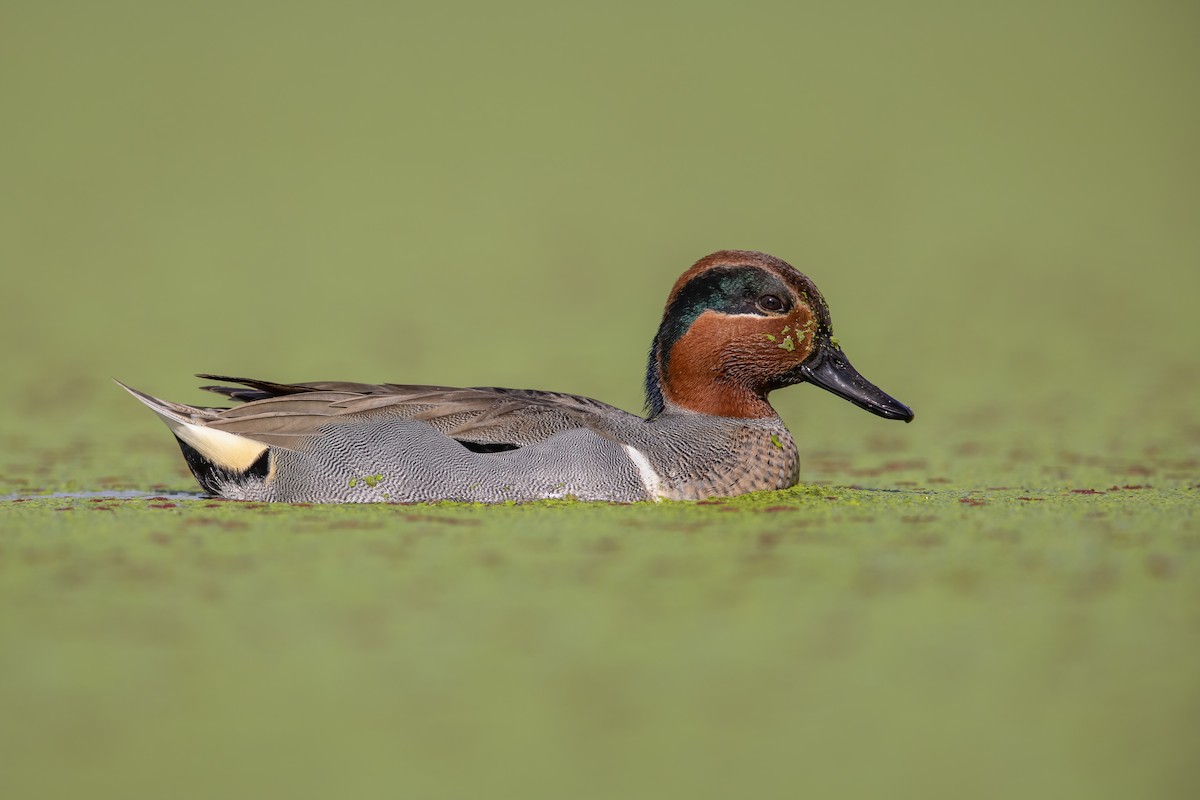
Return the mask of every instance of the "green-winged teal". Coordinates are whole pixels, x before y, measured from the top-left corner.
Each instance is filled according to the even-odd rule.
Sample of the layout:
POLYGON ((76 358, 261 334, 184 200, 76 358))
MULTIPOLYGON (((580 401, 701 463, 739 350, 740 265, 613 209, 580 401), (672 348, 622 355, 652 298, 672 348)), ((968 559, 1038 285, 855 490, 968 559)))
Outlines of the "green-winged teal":
POLYGON ((771 390, 811 382, 879 416, 911 422, 914 412, 866 380, 853 368, 834 339, 827 305, 812 281, 779 258, 752 251, 720 251, 697 261, 674 285, 650 353, 646 379, 648 417, 644 418, 590 398, 548 391, 330 382, 287 384, 210 375, 200 377, 242 385, 203 387, 241 403, 232 408, 205 408, 172 403, 128 389, 164 421, 176 437, 192 472, 205 492, 231 499, 292 502, 524 501, 570 496, 586 500, 631 501, 719 497, 790 487, 798 481, 797 445, 767 399, 771 390))

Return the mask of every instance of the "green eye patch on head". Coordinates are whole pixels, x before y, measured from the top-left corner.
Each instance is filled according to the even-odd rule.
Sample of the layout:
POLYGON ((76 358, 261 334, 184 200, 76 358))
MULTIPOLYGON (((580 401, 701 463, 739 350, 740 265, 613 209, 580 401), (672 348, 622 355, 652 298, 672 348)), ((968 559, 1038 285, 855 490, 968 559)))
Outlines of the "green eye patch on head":
POLYGON ((758 307, 759 298, 772 294, 782 301, 781 313, 785 313, 792 308, 792 292, 778 276, 760 268, 748 266, 714 268, 702 273, 683 286, 674 298, 666 312, 656 342, 662 355, 665 367, 671 348, 686 332, 700 315, 709 310, 727 314, 765 314, 758 307))

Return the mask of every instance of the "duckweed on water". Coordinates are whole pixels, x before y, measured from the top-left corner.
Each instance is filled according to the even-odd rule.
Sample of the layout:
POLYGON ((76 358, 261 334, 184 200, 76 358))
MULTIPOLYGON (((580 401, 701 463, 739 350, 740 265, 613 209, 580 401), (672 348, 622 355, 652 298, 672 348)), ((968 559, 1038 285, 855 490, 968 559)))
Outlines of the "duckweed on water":
POLYGON ((365 754, 411 785, 431 787, 460 758, 495 772, 532 747, 561 781, 586 768, 598 747, 608 764, 640 772, 648 750, 687 761, 715 750, 737 759, 796 748, 831 757, 849 740, 891 753, 889 772, 902 775, 929 752, 956 752, 952 772, 961 781, 988 767, 996 750, 1073 759, 1114 759, 1132 745, 1137 729, 1098 722, 1152 716, 1164 736, 1133 774, 1149 780, 1183 762, 1194 720, 1186 703, 1200 665, 1194 630, 1200 618, 1200 542, 1193 487, 1148 488, 1114 483, 1100 490, 809 486, 727 500, 618 506, 559 500, 523 505, 291 506, 182 497, 21 499, 0 504, 0 639, 6 643, 0 697, 23 721, 2 738, 6 752, 29 752, 30 742, 71 741, 82 725, 111 733, 66 745, 91 776, 115 776, 136 765, 165 781, 185 765, 181 741, 203 735, 206 758, 260 775, 248 755, 264 737, 294 755, 302 781, 312 760, 347 768, 365 754), (955 729, 977 730, 971 748, 961 748, 955 729), (863 719, 887 720, 880 730, 860 727, 863 719), (314 738, 314 725, 343 733, 314 738))

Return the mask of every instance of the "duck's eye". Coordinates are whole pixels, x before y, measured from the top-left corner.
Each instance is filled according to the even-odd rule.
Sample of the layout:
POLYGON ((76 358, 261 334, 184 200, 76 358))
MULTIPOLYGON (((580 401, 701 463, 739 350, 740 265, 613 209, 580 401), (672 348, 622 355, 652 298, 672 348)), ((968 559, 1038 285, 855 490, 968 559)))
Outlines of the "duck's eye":
POLYGON ((783 303, 781 299, 774 295, 764 295, 759 299, 758 304, 761 308, 767 311, 780 311, 783 307, 783 303))

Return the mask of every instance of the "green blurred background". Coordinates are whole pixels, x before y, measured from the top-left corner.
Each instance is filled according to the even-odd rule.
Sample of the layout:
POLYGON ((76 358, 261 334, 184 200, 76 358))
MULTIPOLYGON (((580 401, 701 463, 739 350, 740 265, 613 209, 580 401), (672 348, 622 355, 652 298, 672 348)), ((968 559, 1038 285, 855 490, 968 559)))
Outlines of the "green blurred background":
MULTIPOLYGON (((839 339, 865 376, 916 409, 917 422, 900 427, 801 386, 772 399, 801 444, 805 480, 862 482, 824 469, 843 453, 916 462, 962 488, 1077 486, 1087 476, 1067 466, 1174 458, 1180 487, 1197 471, 1200 324, 1200 6, 1192 2, 606 3, 0 3, 0 347, 7 386, 0 415, 0 492, 193 487, 165 430, 108 379, 178 401, 202 402, 192 373, 207 371, 288 381, 326 379, 530 387, 586 394, 638 408, 644 357, 675 276, 704 253, 746 247, 777 254, 814 278, 830 302, 839 339)), ((937 595, 914 594, 890 617, 885 603, 869 606, 877 637, 811 669, 814 691, 792 707, 759 696, 708 717, 695 701, 731 681, 752 684, 787 623, 763 610, 806 600, 778 588, 753 596, 708 645, 701 618, 716 611, 705 591, 687 582, 640 596, 637 579, 585 593, 531 552, 508 556, 546 593, 497 579, 464 586, 428 619, 470 627, 528 616, 533 642, 559 642, 536 669, 519 660, 526 639, 447 640, 437 624, 390 617, 387 656, 334 652, 346 621, 316 598, 343 597, 333 574, 358 568, 365 586, 391 585, 395 575, 358 551, 325 553, 317 574, 237 578, 215 610, 182 600, 163 628, 198 614, 182 642, 138 639, 123 616, 124 603, 153 605, 163 587, 100 592, 90 608, 135 642, 105 648, 76 627, 87 613, 11 573, 10 596, 53 611, 43 640, 33 617, 10 613, 30 657, 11 672, 32 687, 9 711, 42 722, 27 741, 66 736, 44 754, 88 752, 89 736, 121 741, 86 773, 118 795, 143 748, 159 761, 150 794, 161 796, 173 774, 205 787, 203 761, 187 757, 210 748, 247 771, 287 772, 293 750, 315 763, 332 746, 336 771, 307 788, 369 790, 371 767, 391 758, 395 716, 374 715, 371 692, 350 693, 351 706, 296 696, 316 685, 386 686, 391 670, 499 672, 454 703, 454 686, 438 685, 435 695, 469 720, 468 701, 492 722, 478 740, 461 740, 469 725, 406 731, 398 745, 428 756, 421 796, 436 796, 471 758, 491 757, 487 773, 504 787, 530 780, 525 747, 546 746, 559 767, 540 786, 552 796, 580 796, 576 779, 625 796, 653 787, 660 747, 678 790, 737 797, 738 787, 713 783, 723 749, 742 768, 761 756, 772 779, 843 797, 838 778, 850 776, 867 794, 1061 796, 1097 764, 1116 763, 1129 741, 1146 741, 1169 707, 1174 748, 1182 748, 1198 695, 1187 676, 1197 660, 1179 628, 1143 629, 1141 614, 1170 608, 1152 586, 1116 601, 1094 629, 1105 633, 1076 670, 1049 675, 1062 635, 1092 619, 1055 605, 1042 630, 1037 597, 1020 594, 1021 574, 1001 572, 986 624, 937 595), (1028 660, 974 662, 962 694, 938 696, 949 716, 921 718, 947 674, 925 675, 922 654, 965 636, 976 657, 993 631, 1028 660), (876 773, 858 773, 829 754, 853 755, 860 722, 875 708, 894 722, 862 722, 881 758, 889 742, 906 742, 876 773), (1156 672, 1123 695, 1104 694, 1146 665, 1132 659, 1141 635, 1161 634, 1141 652, 1170 658, 1172 692, 1153 695, 1156 672), (173 727, 143 709, 136 730, 111 727, 132 700, 157 702, 198 726, 173 727), (1123 739, 1115 734, 1094 747, 1062 744, 1110 722, 1099 696, 1122 710, 1123 739), (988 784, 984 773, 1000 768, 1024 723, 1038 733, 1015 772, 988 784), (607 772, 608 749, 634 719, 640 745, 624 771, 607 772), (925 694, 899 695, 874 682, 883 673, 922 677, 925 694), (280 741, 277 751, 248 754, 226 742, 227 725, 248 725, 233 741, 280 741), (778 767, 809 747, 827 767, 809 776, 778 767), (546 602, 577 610, 594 646, 571 645, 576 613, 547 618, 546 602), (193 675, 183 694, 147 681, 155 669, 193 675), (150 696, 107 692, 107 679, 136 675, 150 696), (583 733, 554 715, 585 693, 583 733), (537 705, 538 686, 555 669, 574 677, 537 705), (271 631, 284 638, 274 657, 242 647, 271 631), (929 736, 928 768, 914 772, 912 736, 929 736), (973 735, 975 760, 958 753, 943 775, 939 758, 973 735), (403 664, 404 641, 433 647, 417 667, 403 664), (672 692, 681 667, 719 662, 672 692), (602 699, 637 686, 608 720, 602 699), (638 714, 653 697, 665 697, 661 715, 638 714), (637 634, 623 643, 623 621, 642 617, 637 634), (798 735, 812 701, 824 715, 798 735), (73 708, 89 708, 82 734, 71 723, 73 708), (764 730, 771 742, 721 736, 764 730), (1111 670, 1072 683, 1102 660, 1111 670), (501 719, 521 718, 507 741, 501 719)), ((1102 772, 1088 794, 1182 787, 1181 749, 1119 775, 1102 772)), ((530 524, 498 516, 484 531, 579 529, 582 543, 600 540, 636 519, 618 510, 530 524)), ((803 579, 834 590, 833 600, 805 608, 814 631, 855 619, 860 599, 838 605, 842 573, 817 564, 803 579)), ((219 557, 310 565, 288 540, 248 537, 219 557)), ((459 549, 479 546, 459 537, 427 556, 413 593, 453 574, 459 549)), ((25 543, 53 536, 86 554, 91 530, 39 524, 24 529, 25 543)), ((1087 561, 1095 542, 1068 524, 1060 562, 1066 570, 1087 561)), ((847 559, 867 556, 878 528, 851 525, 847 559)), ((667 555, 686 561, 695 542, 645 545, 646 564, 667 555)), ((1194 522, 1185 504, 1162 525, 1194 542, 1194 522)), ((388 714, 438 719, 439 709, 412 703, 388 714)), ((1021 528, 1012 518, 981 530, 1021 528)), ((787 684, 775 665, 771 691, 787 684)))
POLYGON ((1200 287, 1199 8, 1187 2, 1061 3, 629 4, 591 11, 555 3, 452 6, 353 4, 5 3, 0 28, 0 83, 5 101, 0 256, 7 275, 0 331, 10 395, 3 417, 7 434, 53 419, 50 432, 145 428, 146 414, 106 383, 112 375, 172 400, 198 400, 191 372, 215 371, 285 380, 342 379, 555 388, 639 408, 644 357, 670 283, 696 258, 721 247, 768 250, 810 274, 830 299, 839 336, 863 373, 917 409, 919 424, 903 432, 811 388, 777 394, 778 408, 801 436, 835 440, 875 431, 935 442, 961 415, 992 412, 988 426, 1053 414, 1052 435, 1082 447, 1103 427, 1135 440, 1163 416, 1193 413, 1200 287))

